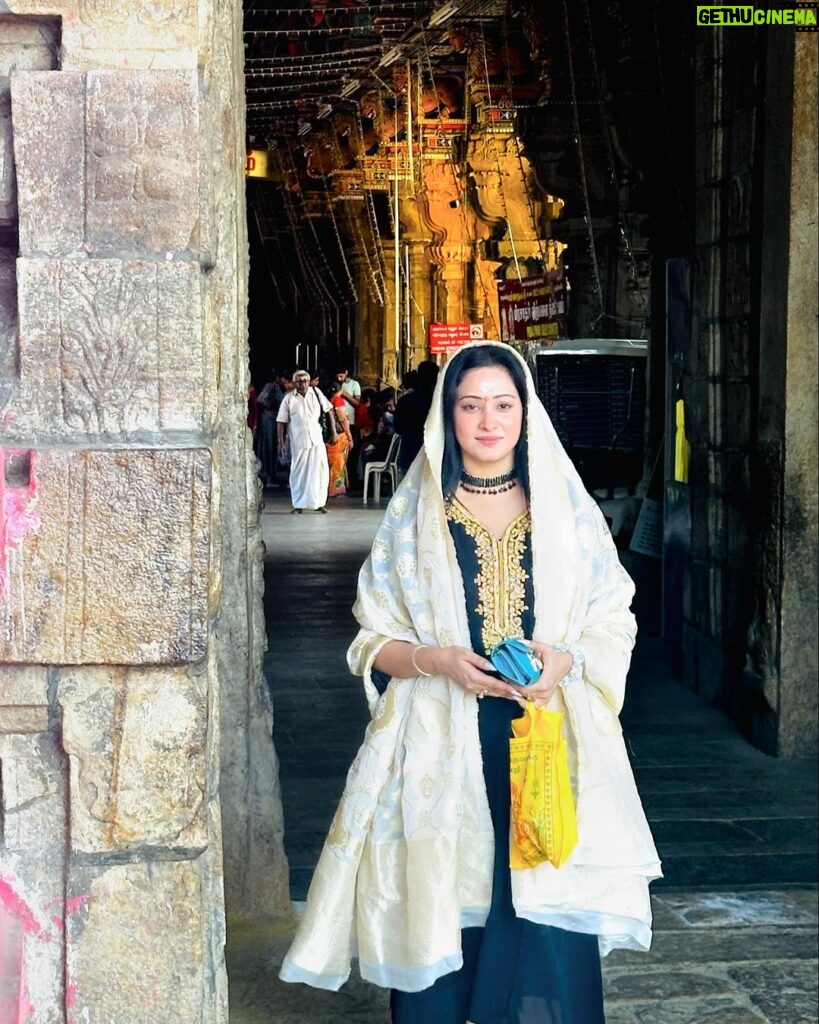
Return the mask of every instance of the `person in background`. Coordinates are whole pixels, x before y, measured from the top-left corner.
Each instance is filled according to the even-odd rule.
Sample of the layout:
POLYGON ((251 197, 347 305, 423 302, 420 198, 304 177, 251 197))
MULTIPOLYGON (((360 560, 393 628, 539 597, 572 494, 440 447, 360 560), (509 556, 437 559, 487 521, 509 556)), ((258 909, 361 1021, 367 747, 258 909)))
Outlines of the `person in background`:
POLYGON ((375 399, 371 405, 370 410, 375 426, 366 438, 363 438, 360 445, 362 474, 366 473, 367 465, 372 462, 384 462, 390 449, 390 444, 394 435, 393 418, 395 403, 394 399, 395 393, 393 388, 384 388, 378 392, 375 399))
POLYGON ((651 940, 650 880, 661 876, 659 857, 639 798, 618 718, 634 643, 633 584, 621 565, 603 516, 560 444, 523 358, 508 345, 494 342, 465 346, 446 364, 433 397, 422 449, 394 494, 359 576, 354 614, 360 628, 347 653, 348 666, 362 681, 373 718, 353 765, 311 884, 303 915, 280 972, 281 979, 337 990, 348 978, 353 950, 363 979, 389 989, 392 1024, 605 1024, 600 956, 616 948, 648 950, 651 940), (573 775, 579 842, 558 869, 547 860, 524 869, 510 868, 510 737, 528 702, 560 712, 573 775), (494 644, 514 636, 536 653, 541 674, 527 688, 497 674, 490 659, 494 644))
POLYGON ((417 372, 418 376, 417 385, 412 391, 400 397, 395 408, 394 419, 394 428, 401 438, 401 446, 398 458, 399 471, 403 475, 407 471, 423 445, 424 424, 429 411, 439 371, 438 365, 430 360, 420 362, 417 372))
POLYGON ((356 411, 361 399, 362 391, 360 383, 351 377, 347 367, 340 367, 336 373, 336 379, 342 386, 342 396, 344 400, 349 421, 351 425, 355 424, 356 411))
POLYGON ((355 415, 355 421, 353 426, 354 448, 348 464, 354 467, 357 489, 363 479, 364 470, 363 449, 374 435, 376 427, 376 412, 375 405, 377 393, 374 389, 366 388, 362 391, 355 415))
POLYGON ((251 432, 253 445, 255 451, 255 446, 258 423, 259 412, 258 401, 258 393, 254 383, 250 381, 248 387, 248 396, 247 425, 251 432))
POLYGON ((397 397, 399 398, 413 390, 417 386, 418 374, 417 369, 411 369, 406 371, 402 374, 401 381, 397 397))
POLYGON ((283 455, 286 441, 289 437, 291 454, 290 483, 291 499, 294 513, 300 513, 305 509, 312 509, 326 514, 329 480, 329 468, 320 419, 321 412, 332 412, 332 405, 320 390, 310 387, 310 376, 307 371, 299 370, 293 376, 294 390, 284 396, 277 417, 278 443, 279 453, 283 455))
POLYGON ((360 383, 351 377, 348 367, 342 366, 337 369, 335 377, 342 387, 341 395, 344 400, 353 439, 353 448, 347 460, 348 486, 352 489, 358 489, 360 481, 358 466, 360 461, 358 448, 360 437, 358 422, 358 411, 361 401, 362 391, 360 383))
POLYGON ((337 436, 335 442, 329 440, 326 445, 329 469, 329 497, 334 497, 345 494, 347 490, 347 463, 353 442, 352 434, 344 400, 341 394, 342 383, 334 380, 329 389, 330 400, 336 418, 337 436))
POLYGON ((278 464, 276 436, 276 417, 283 398, 284 392, 277 378, 277 373, 274 369, 258 396, 259 418, 256 452, 261 464, 260 476, 264 486, 273 486, 276 482, 278 464))

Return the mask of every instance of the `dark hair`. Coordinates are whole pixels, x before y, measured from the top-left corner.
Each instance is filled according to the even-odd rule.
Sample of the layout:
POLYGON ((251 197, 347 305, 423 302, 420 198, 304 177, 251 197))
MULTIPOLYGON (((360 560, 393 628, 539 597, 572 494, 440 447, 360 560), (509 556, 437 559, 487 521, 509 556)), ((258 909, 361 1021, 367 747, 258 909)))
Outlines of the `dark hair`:
POLYGON ((429 360, 425 360, 419 363, 417 371, 418 375, 418 387, 433 390, 439 373, 440 367, 433 361, 429 360))
POLYGON ((328 389, 329 394, 334 395, 338 393, 342 390, 342 383, 334 379, 329 385, 327 391, 328 389))
POLYGON ((446 373, 442 398, 444 431, 444 447, 442 467, 442 489, 445 497, 454 494, 458 486, 463 468, 462 454, 455 435, 454 422, 454 410, 458 388, 465 374, 473 369, 494 366, 502 367, 510 374, 522 404, 523 415, 521 435, 515 449, 515 466, 520 484, 528 501, 529 493, 527 419, 527 390, 525 376, 519 360, 510 352, 499 346, 490 345, 466 348, 452 358, 446 373))

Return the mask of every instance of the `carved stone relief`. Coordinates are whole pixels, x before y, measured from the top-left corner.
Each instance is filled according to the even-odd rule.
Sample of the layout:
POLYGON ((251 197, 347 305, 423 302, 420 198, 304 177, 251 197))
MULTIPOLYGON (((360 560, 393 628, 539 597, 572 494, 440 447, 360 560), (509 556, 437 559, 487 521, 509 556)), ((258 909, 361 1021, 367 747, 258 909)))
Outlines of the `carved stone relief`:
POLYGON ((16 190, 12 150, 12 128, 8 79, 0 76, 0 232, 5 233, 16 226, 16 190))
POLYGON ((18 453, 16 468, 6 452, 0 504, 2 534, 0 573, 0 661, 57 664, 167 664, 201 660, 206 650, 209 544, 210 453, 204 449, 75 451, 60 449, 18 453))
POLYGON ((17 1021, 20 1008, 37 1006, 37 1020, 62 1020, 64 1001, 64 885, 66 858, 67 797, 65 759, 50 720, 45 669, 0 665, 0 934, 5 944, 4 973, 0 981, 0 1021, 17 1021))
POLYGON ((201 314, 201 271, 197 263, 102 260, 22 260, 17 261, 20 310, 20 394, 7 417, 6 434, 23 438, 35 432, 60 437, 80 432, 121 435, 172 430, 199 432, 202 428, 205 402, 212 386, 204 366, 201 314))
POLYGON ((206 988, 202 948, 196 937, 203 936, 205 925, 203 907, 207 868, 197 861, 156 861, 149 863, 117 865, 73 864, 68 879, 67 905, 76 908, 74 926, 66 936, 66 979, 76 1005, 93 1008, 93 1020, 130 1023, 213 1020, 203 1005, 206 988), (110 970, 100 970, 101 950, 105 960, 116 971, 113 984, 110 970))
POLYGON ((9 398, 18 375, 18 364, 16 290, 15 257, 13 250, 0 249, 0 416, 9 398))
POLYGON ((197 6, 194 0, 139 0, 126 4, 111 0, 7 0, 9 7, 20 15, 57 15, 62 17, 63 30, 62 43, 63 67, 75 69, 88 67, 173 68, 195 68, 197 63, 197 6))
POLYGON ((200 852, 208 845, 204 818, 206 707, 204 682, 190 677, 184 669, 93 668, 59 670, 59 703, 62 710, 62 738, 70 764, 71 847, 74 852, 97 853, 125 850, 155 856, 158 851, 200 852))
POLYGON ((14 73, 11 87, 14 112, 14 144, 20 212, 20 250, 23 255, 69 255, 81 252, 99 255, 162 254, 198 249, 199 149, 186 143, 198 134, 197 81, 193 72, 158 72, 14 73))

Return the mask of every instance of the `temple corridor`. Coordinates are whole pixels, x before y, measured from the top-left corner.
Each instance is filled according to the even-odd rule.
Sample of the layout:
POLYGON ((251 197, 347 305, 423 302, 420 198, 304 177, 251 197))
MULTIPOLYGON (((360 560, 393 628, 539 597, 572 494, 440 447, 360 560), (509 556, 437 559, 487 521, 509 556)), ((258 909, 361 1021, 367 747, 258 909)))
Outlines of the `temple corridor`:
MULTIPOLYGON (((637 781, 663 862, 665 878, 653 884, 656 937, 649 955, 617 952, 604 961, 609 1024, 798 1022, 816 1020, 816 760, 777 760, 764 755, 740 736, 729 719, 683 687, 675 677, 660 640, 644 632, 638 640, 622 719, 637 781)), ((279 760, 292 900, 296 905, 305 898, 312 870, 368 717, 361 687, 346 669, 345 651, 356 630, 351 610, 358 568, 365 557, 383 510, 346 497, 334 498, 329 515, 290 516, 286 492, 266 492, 262 521, 265 544, 266 609, 269 646, 264 664, 274 703, 274 739, 279 760)), ((232 1022, 240 1024, 347 1021, 384 1023, 386 1011, 383 993, 357 980, 355 966, 351 980, 337 996, 277 982, 276 971, 290 934, 279 926, 277 932, 236 935, 228 943, 232 1022)))

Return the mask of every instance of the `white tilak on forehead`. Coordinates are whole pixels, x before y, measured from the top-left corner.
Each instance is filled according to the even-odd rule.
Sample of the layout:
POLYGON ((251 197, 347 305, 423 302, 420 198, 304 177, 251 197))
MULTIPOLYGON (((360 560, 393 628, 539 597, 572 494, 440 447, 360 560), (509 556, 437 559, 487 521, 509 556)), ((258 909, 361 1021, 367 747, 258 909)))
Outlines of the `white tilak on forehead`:
POLYGON ((478 383, 478 390, 485 394, 496 390, 502 387, 508 387, 508 383, 501 375, 496 378, 483 381, 478 383))

